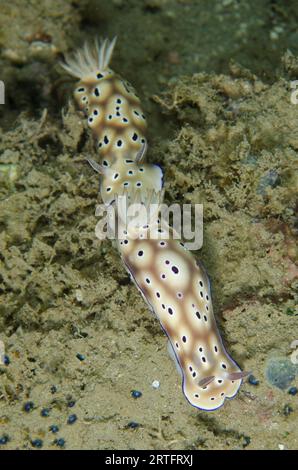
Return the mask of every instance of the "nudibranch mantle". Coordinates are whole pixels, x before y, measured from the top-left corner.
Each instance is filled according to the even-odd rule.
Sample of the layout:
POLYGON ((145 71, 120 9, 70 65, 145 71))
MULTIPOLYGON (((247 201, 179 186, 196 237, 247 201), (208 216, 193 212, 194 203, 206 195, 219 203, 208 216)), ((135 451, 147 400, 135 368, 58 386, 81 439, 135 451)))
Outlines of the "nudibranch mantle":
MULTIPOLYGON (((122 236, 118 236, 117 245, 125 267, 150 308, 159 320, 161 325, 169 340, 171 354, 182 377, 183 392, 190 404, 200 409, 211 411, 222 406, 226 398, 234 397, 246 375, 230 357, 224 348, 213 313, 209 280, 204 268, 186 248, 183 244, 175 239, 170 229, 170 236, 165 238, 156 213, 147 225, 142 226, 118 227, 122 236)), ((121 209, 118 202, 120 196, 126 196, 128 204, 137 199, 146 205, 154 198, 159 204, 162 198, 163 174, 159 166, 145 162, 147 146, 146 131, 147 124, 139 99, 132 86, 109 68, 109 64, 115 44, 115 39, 110 42, 106 40, 92 47, 86 46, 72 58, 68 58, 63 66, 70 74, 79 79, 74 94, 78 107, 86 113, 99 153, 100 163, 90 161, 92 165, 101 175, 101 196, 106 205, 114 204, 121 218, 121 209)))

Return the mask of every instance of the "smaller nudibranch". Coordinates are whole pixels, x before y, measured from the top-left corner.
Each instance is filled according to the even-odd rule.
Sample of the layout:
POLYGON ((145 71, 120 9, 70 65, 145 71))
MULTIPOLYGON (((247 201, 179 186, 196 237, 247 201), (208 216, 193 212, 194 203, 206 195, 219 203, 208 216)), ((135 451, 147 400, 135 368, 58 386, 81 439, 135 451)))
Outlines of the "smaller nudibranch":
POLYGON ((91 129, 102 159, 108 167, 116 160, 130 159, 135 160, 146 142, 145 134, 147 125, 145 116, 138 97, 134 89, 130 84, 108 67, 116 41, 115 37, 111 42, 105 40, 99 45, 96 41, 93 47, 86 44, 83 49, 78 51, 73 57, 67 57, 66 62, 61 64, 68 73, 79 79, 74 94, 78 107, 85 112, 88 117, 88 124, 91 129))
POLYGON ((163 238, 163 230, 157 220, 152 220, 140 230, 137 237, 133 226, 124 228, 122 236, 118 241, 118 247, 127 270, 151 310, 157 317, 170 342, 170 352, 182 377, 182 386, 184 394, 190 404, 198 408, 209 411, 214 410, 222 406, 226 398, 233 398, 237 393, 243 379, 246 375, 231 358, 225 349, 218 330, 214 316, 211 298, 210 285, 208 277, 202 266, 184 246, 184 244, 172 238, 170 230, 170 238, 163 238))
POLYGON ((75 88, 74 97, 78 107, 88 115, 88 124, 91 129, 99 151, 100 163, 89 160, 91 164, 102 176, 100 189, 103 202, 107 205, 114 201, 116 195, 136 189, 161 191, 163 183, 163 172, 158 165, 144 163, 147 147, 145 133, 147 125, 144 113, 141 107, 139 99, 132 86, 109 68, 109 64, 116 41, 115 37, 111 42, 104 40, 100 46, 96 41, 93 48, 87 45, 76 53, 73 58, 68 57, 62 67, 72 75, 80 80, 75 88))

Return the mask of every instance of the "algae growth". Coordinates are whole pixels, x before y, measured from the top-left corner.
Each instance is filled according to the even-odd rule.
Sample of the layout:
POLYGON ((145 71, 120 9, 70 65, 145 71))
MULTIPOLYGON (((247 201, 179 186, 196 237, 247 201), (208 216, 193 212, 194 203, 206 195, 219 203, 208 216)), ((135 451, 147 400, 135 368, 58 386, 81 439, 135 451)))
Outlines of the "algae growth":
POLYGON ((295 290, 297 286, 295 204, 297 181, 294 174, 298 145, 297 107, 291 101, 290 82, 298 77, 294 2, 258 2, 258 10, 249 1, 193 2, 188 0, 111 2, 30 2, 23 14, 22 3, 16 0, 5 5, 0 14, 1 78, 6 84, 6 104, 0 107, 0 339, 5 345, 5 362, 0 368, 0 446, 7 449, 57 448, 78 449, 297 449, 297 395, 289 392, 297 387, 296 341, 298 336, 295 290), (60 54, 98 33, 121 38, 113 62, 114 68, 135 85, 143 99, 149 122, 150 160, 161 164, 165 170, 166 202, 204 203, 204 246, 196 255, 203 260, 211 279, 215 313, 227 347, 243 369, 252 371, 256 379, 246 380, 236 398, 210 414, 191 407, 182 395, 180 379, 166 349, 166 338, 129 279, 112 244, 95 238, 95 204, 99 202, 97 177, 83 160, 96 154, 84 120, 64 97, 66 89, 71 97, 72 86, 56 66, 60 54), (137 398, 131 394, 133 389, 143 393, 137 398), (14 31, 9 26, 9 18, 14 18, 14 31))

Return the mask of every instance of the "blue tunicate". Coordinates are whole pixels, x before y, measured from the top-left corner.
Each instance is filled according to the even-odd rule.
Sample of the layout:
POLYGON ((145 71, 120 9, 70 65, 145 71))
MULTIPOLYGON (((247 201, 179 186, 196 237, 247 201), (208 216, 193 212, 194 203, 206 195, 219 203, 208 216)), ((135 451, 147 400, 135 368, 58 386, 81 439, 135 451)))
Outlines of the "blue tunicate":
POLYGON ((68 417, 67 424, 73 424, 77 421, 77 417, 76 414, 73 414, 68 417))
POLYGON ((4 362, 3 360, 4 365, 8 366, 10 364, 10 360, 9 356, 5 355, 4 358, 4 362))
POLYGON ((288 390, 288 394, 293 395, 291 396, 295 396, 298 392, 298 391, 297 387, 292 387, 288 390))
POLYGON ((43 441, 40 439, 35 439, 31 441, 32 446, 36 448, 41 448, 43 445, 43 441))
POLYGON ((136 390, 132 390, 131 392, 131 396, 134 398, 138 398, 142 396, 142 392, 136 390))
POLYGON ((59 431, 59 427, 56 425, 51 425, 49 428, 50 431, 55 434, 56 433, 59 431))
POLYGON ((41 411, 41 416, 44 417, 49 417, 50 413, 50 410, 47 408, 43 408, 41 411))
POLYGON ((248 379, 249 384, 256 386, 259 385, 259 380, 257 379, 256 378, 254 375, 250 375, 248 379))
POLYGON ((85 360, 85 356, 83 354, 79 353, 78 352, 76 356, 77 358, 77 359, 81 360, 79 361, 84 361, 85 360))
POLYGON ((135 429, 139 427, 139 423, 132 421, 128 423, 128 427, 132 429, 135 429))
POLYGON ((268 361, 265 373, 267 379, 270 384, 282 390, 284 390, 288 388, 290 384, 294 379, 298 371, 298 366, 294 364, 287 358, 273 358, 268 361))
POLYGON ((64 447, 65 443, 65 439, 61 438, 57 439, 55 439, 54 442, 54 444, 60 447, 64 447))
POLYGON ((24 411, 28 413, 28 412, 32 411, 34 407, 34 403, 31 401, 27 402, 26 402, 23 407, 24 411))
POLYGON ((2 437, 0 439, 0 445, 4 445, 8 443, 9 439, 9 436, 7 435, 2 435, 2 437))

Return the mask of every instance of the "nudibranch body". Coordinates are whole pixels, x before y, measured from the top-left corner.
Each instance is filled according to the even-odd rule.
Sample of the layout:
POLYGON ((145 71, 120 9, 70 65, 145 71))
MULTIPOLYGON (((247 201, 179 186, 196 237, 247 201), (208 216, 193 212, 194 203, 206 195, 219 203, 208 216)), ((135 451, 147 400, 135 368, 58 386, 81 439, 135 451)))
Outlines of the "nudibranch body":
POLYGON ((227 353, 223 345, 213 314, 209 281, 205 271, 183 244, 175 239, 170 229, 170 237, 165 237, 158 218, 158 211, 144 224, 124 224, 125 216, 119 203, 120 197, 125 196, 129 206, 138 201, 146 207, 155 200, 159 205, 162 199, 163 174, 159 166, 145 163, 147 144, 145 135, 146 121, 139 100, 132 87, 108 67, 115 43, 105 40, 100 47, 96 43, 93 49, 86 46, 63 66, 71 74, 80 80, 75 89, 75 98, 80 109, 88 115, 88 124, 92 130, 99 152, 100 164, 90 160, 91 165, 101 174, 101 196, 106 205, 114 204, 120 219, 117 244, 122 259, 132 279, 153 312, 157 317, 169 340, 171 354, 182 376, 184 394, 191 405, 204 410, 215 410, 223 404, 226 398, 232 398, 237 392, 245 375, 227 353))

